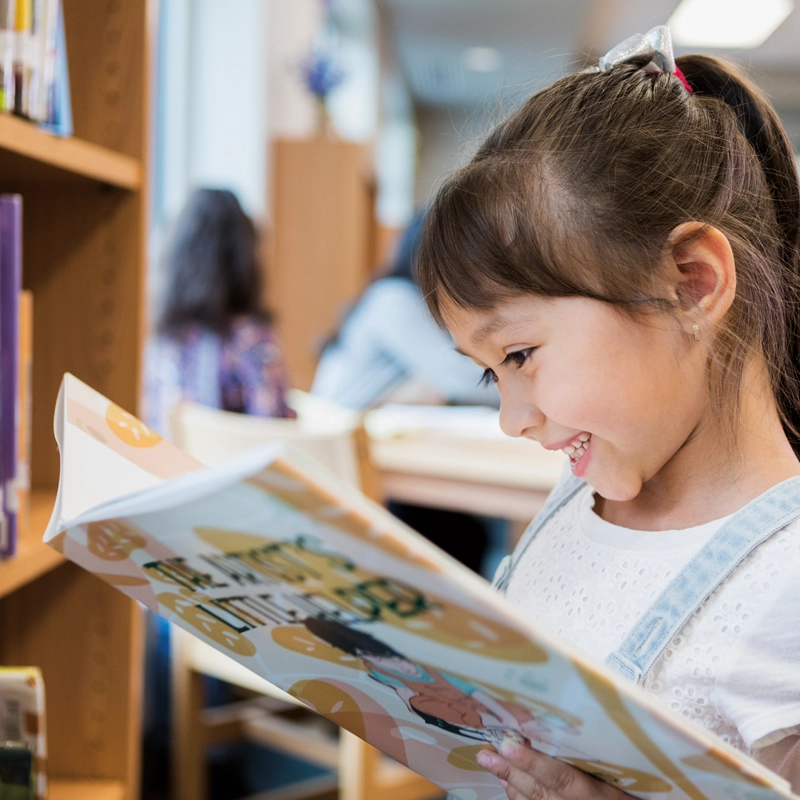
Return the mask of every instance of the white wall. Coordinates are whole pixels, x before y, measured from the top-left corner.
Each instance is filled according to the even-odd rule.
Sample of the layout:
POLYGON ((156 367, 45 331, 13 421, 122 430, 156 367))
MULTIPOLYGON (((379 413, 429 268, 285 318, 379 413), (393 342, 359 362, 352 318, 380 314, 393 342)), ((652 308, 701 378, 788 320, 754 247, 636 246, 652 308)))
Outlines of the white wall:
POLYGON ((265 209, 266 144, 267 140, 266 9, 262 0, 238 0, 231 2, 216 0, 171 0, 161 4, 159 63, 159 105, 157 161, 157 224, 169 223, 178 213, 191 189, 198 186, 227 187, 238 194, 247 212, 257 218, 263 217, 265 209))

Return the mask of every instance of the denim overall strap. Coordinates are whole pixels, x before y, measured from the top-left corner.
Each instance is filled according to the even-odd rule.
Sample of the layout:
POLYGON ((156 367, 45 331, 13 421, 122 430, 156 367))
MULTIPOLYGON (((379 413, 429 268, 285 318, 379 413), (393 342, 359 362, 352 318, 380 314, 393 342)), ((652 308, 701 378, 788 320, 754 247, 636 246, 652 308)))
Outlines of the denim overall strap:
POLYGON ((559 510, 582 488, 587 485, 584 481, 570 474, 551 492, 544 504, 526 530, 513 553, 504 557, 499 566, 494 579, 493 586, 498 591, 504 593, 512 573, 535 537, 554 515, 559 510))
POLYGON ((747 505, 729 519, 673 579, 633 627, 618 650, 608 655, 606 662, 611 668, 639 684, 661 653, 700 606, 756 547, 800 516, 800 477, 795 477, 778 484, 747 505))

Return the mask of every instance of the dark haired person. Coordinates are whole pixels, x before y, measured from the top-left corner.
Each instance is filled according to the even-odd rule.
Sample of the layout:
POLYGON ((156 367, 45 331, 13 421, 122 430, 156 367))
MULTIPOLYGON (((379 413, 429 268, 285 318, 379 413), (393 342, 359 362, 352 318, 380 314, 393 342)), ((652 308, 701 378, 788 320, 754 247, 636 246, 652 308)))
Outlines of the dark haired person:
POLYGON ((262 303, 258 239, 253 223, 243 211, 235 195, 228 190, 201 188, 193 193, 180 216, 167 254, 165 294, 155 329, 156 334, 145 355, 146 420, 161 435, 169 436, 169 415, 179 401, 188 400, 220 409, 260 416, 287 417, 294 415, 285 402, 287 379, 283 359, 262 303))
POLYGON ((322 352, 311 392, 345 407, 362 410, 393 399, 415 402, 444 402, 498 405, 495 387, 479 387, 481 371, 456 354, 451 337, 436 326, 427 310, 416 280, 416 262, 425 216, 423 208, 402 235, 396 255, 389 269, 370 285, 348 312, 339 330, 322 352))

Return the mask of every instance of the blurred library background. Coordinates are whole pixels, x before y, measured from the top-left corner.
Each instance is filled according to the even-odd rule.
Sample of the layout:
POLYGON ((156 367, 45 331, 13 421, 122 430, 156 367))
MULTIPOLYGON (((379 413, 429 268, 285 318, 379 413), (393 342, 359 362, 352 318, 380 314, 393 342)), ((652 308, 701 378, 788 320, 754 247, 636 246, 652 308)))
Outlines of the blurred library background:
POLYGON ((454 355, 450 340, 428 317, 413 275, 424 208, 446 176, 468 160, 495 123, 537 89, 591 62, 631 34, 670 22, 676 53, 709 52, 737 60, 771 97, 797 150, 800 146, 800 9, 788 0, 338 0, 0 0, 0 315, 3 520, 0 542, 0 665, 20 669, 0 678, 0 694, 27 686, 30 714, 44 714, 47 723, 14 751, 15 775, 45 763, 51 800, 328 800, 423 800, 443 797, 442 791, 295 703, 294 699, 157 618, 41 542, 59 486, 59 455, 53 439, 53 413, 62 375, 70 372, 200 460, 212 464, 257 443, 287 437, 474 571, 489 578, 558 479, 564 459, 500 434, 494 387, 478 387, 481 371, 454 355))

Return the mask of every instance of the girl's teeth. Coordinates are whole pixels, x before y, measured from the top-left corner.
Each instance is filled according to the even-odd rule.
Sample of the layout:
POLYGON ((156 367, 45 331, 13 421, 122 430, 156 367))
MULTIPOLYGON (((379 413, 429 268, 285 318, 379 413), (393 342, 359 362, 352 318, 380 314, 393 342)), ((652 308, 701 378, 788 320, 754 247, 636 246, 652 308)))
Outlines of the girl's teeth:
POLYGON ((562 448, 562 452, 568 455, 573 461, 577 461, 584 455, 588 448, 588 443, 592 435, 587 433, 581 433, 569 444, 562 448))

